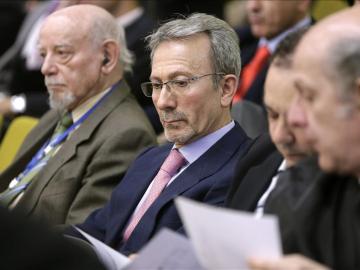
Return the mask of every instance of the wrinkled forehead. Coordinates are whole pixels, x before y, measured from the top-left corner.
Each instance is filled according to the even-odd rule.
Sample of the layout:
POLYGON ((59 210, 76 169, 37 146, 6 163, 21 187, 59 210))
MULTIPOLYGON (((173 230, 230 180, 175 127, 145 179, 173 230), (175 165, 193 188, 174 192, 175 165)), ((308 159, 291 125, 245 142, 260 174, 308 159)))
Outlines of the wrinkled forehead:
POLYGON ((68 43, 69 45, 76 44, 80 45, 84 42, 86 42, 90 32, 89 29, 89 24, 85 22, 81 22, 78 18, 70 18, 66 16, 58 15, 56 16, 51 16, 46 19, 43 24, 40 31, 39 38, 38 42, 40 47, 50 43, 68 43))

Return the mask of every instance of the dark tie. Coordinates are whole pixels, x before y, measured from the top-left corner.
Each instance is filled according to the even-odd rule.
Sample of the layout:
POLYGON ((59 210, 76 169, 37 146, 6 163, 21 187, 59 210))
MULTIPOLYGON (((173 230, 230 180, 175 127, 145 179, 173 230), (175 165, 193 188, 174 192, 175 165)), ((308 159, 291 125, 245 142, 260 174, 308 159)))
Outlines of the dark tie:
POLYGON ((239 101, 244 97, 260 71, 262 67, 263 67, 270 55, 270 52, 266 46, 262 46, 257 49, 256 53, 252 59, 244 68, 241 74, 240 79, 239 85, 236 93, 233 99, 233 103, 235 103, 239 101))
MULTIPOLYGON (((0 202, 2 205, 9 206, 12 202, 19 194, 23 192, 25 188, 47 163, 47 162, 56 152, 57 147, 54 147, 43 156, 37 163, 34 167, 25 174, 22 173, 18 176, 19 180, 16 185, 12 185, 2 193, 0 195, 0 202), (18 188, 23 186, 24 188, 18 188)), ((67 130, 73 123, 72 118, 70 113, 65 113, 58 123, 52 136, 51 139, 53 139, 61 134, 67 130)))
POLYGON ((148 209, 161 193, 166 186, 170 180, 178 171, 181 167, 185 165, 187 161, 179 151, 175 147, 170 153, 162 165, 159 171, 155 177, 153 181, 152 186, 148 195, 144 202, 134 214, 125 231, 123 236, 125 241, 127 240, 145 213, 148 209))

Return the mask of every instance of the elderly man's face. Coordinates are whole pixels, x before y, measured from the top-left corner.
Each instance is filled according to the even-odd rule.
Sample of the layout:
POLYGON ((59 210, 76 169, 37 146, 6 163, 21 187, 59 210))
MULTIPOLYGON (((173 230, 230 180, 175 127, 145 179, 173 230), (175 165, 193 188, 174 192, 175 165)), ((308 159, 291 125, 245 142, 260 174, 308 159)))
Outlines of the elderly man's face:
MULTIPOLYGON (((220 88, 216 89, 213 82, 213 76, 205 76, 198 80, 192 81, 187 88, 177 91, 168 86, 164 86, 161 90, 153 93, 152 98, 161 120, 165 133, 166 138, 170 141, 174 142, 179 146, 186 144, 212 132, 223 126, 229 120, 225 116, 229 109, 222 106, 222 92, 220 88)), ((152 72, 150 78, 152 82, 166 82, 170 80, 181 80, 203 75, 214 73, 210 58, 210 42, 208 38, 205 34, 199 34, 183 40, 167 41, 162 42, 155 50, 152 63, 152 72)))
MULTIPOLYGON (((341 90, 340 85, 336 77, 327 76, 324 66, 328 65, 326 54, 326 47, 318 48, 314 48, 314 44, 321 44, 319 35, 312 34, 301 42, 295 54, 294 62, 297 73, 294 83, 297 90, 298 95, 292 105, 291 111, 303 115, 297 119, 301 119, 307 138, 313 146, 315 150, 319 155, 319 162, 322 169, 329 171, 333 171, 357 174, 360 172, 360 153, 355 149, 360 147, 360 115, 357 107, 356 109, 347 102, 343 101, 338 94, 341 90)), ((289 122, 293 121, 296 117, 290 117, 289 122)))
POLYGON ((81 20, 71 20, 64 16, 52 16, 47 20, 41 30, 39 40, 39 51, 44 60, 41 70, 45 77, 45 83, 50 95, 50 104, 52 108, 67 109, 72 109, 94 94, 98 89, 98 85, 101 75, 101 60, 103 56, 101 48, 95 48, 90 39, 86 28, 81 20))
POLYGON ((265 84, 264 101, 267 112, 270 136, 279 151, 285 159, 289 167, 295 164, 300 160, 307 156, 309 152, 309 146, 302 140, 302 136, 298 133, 289 125, 287 117, 289 107, 295 93, 295 90, 292 81, 292 73, 291 69, 272 65, 268 72, 265 84))
POLYGON ((252 32, 256 37, 263 37, 270 38, 274 37, 295 24, 299 19, 299 8, 301 4, 299 0, 292 0, 288 1, 278 0, 248 0, 246 8, 252 32))

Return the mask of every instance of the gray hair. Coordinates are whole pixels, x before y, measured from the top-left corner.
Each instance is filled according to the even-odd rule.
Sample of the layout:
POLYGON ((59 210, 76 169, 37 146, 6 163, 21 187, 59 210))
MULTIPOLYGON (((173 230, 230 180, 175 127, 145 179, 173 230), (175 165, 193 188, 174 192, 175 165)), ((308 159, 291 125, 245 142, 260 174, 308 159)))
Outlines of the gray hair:
POLYGON ((337 81, 338 89, 338 93, 339 97, 345 101, 352 100, 353 94, 356 88, 356 81, 360 76, 360 37, 354 36, 349 36, 340 39, 331 44, 329 50, 328 58, 329 64, 326 69, 327 74, 332 81, 335 79, 337 81))
POLYGON ((124 71, 132 72, 132 66, 134 61, 134 57, 133 53, 128 50, 126 43, 125 33, 124 29, 121 25, 116 22, 114 18, 110 19, 103 17, 105 18, 94 20, 91 30, 93 34, 93 39, 95 44, 99 44, 108 39, 113 39, 119 42, 120 50, 119 61, 122 66, 124 71))
MULTIPOLYGON (((213 16, 201 13, 195 13, 186 18, 175 19, 168 22, 159 27, 159 29, 147 37, 148 45, 151 51, 151 61, 153 58, 154 52, 161 42, 170 40, 185 39, 195 34, 204 33, 209 37, 211 49, 211 56, 214 73, 218 73, 233 74, 239 77, 241 66, 239 42, 237 35, 233 29, 224 21, 213 16)), ((214 82, 217 87, 220 80, 219 76, 214 76, 214 82)))

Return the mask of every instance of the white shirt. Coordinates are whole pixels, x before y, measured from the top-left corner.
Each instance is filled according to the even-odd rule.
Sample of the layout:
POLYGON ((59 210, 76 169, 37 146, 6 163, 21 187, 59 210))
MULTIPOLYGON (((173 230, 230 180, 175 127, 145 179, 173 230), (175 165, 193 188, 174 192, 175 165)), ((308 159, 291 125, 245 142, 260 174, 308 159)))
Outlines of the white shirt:
POLYGON ((264 208, 266 201, 268 197, 272 191, 276 186, 278 180, 279 174, 279 172, 284 171, 286 168, 286 160, 283 160, 278 169, 276 174, 272 178, 271 182, 268 188, 263 194, 259 200, 256 207, 255 212, 255 217, 258 218, 262 217, 264 212, 264 208))

